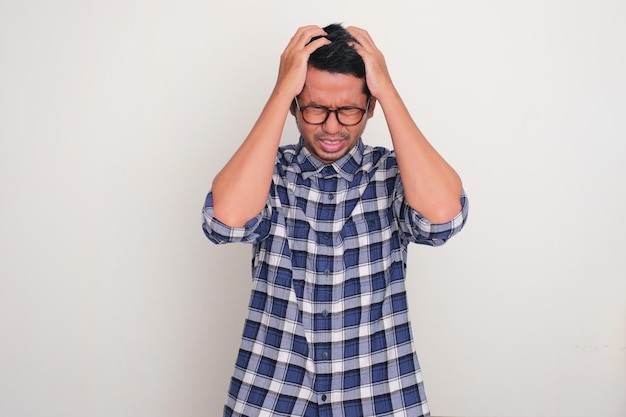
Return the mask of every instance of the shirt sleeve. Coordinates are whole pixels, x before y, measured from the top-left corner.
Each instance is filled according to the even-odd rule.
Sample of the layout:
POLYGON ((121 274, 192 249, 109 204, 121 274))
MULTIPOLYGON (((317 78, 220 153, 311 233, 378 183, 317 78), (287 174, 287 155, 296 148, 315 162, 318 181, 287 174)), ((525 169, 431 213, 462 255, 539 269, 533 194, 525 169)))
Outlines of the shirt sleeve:
POLYGON ((442 245, 449 239, 461 231, 465 224, 467 219, 469 207, 468 199, 464 190, 463 190, 460 201, 461 205, 461 209, 457 215, 448 222, 436 224, 429 221, 417 211, 410 207, 404 198, 399 199, 399 215, 400 221, 405 227, 405 234, 410 242, 434 246, 438 246, 442 245))
POLYGON ((217 244, 234 243, 242 242, 245 243, 255 243, 265 238, 269 233, 271 222, 271 210, 269 204, 255 217, 251 219, 242 227, 232 227, 225 224, 218 220, 214 214, 212 192, 209 192, 206 198, 202 213, 202 227, 205 234, 210 241, 217 244))

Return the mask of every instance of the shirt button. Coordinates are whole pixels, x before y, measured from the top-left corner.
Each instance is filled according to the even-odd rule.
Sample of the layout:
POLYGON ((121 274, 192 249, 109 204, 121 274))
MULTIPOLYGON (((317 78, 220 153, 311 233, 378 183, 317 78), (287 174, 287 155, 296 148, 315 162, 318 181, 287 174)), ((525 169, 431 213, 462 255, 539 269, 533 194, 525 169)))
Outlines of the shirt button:
POLYGON ((332 201, 334 198, 335 197, 331 194, 328 194, 327 198, 332 201))
POLYGON ((329 276, 330 272, 329 269, 325 269, 327 270, 324 270, 324 274, 325 276, 329 276))
POLYGON ((327 397, 324 393, 321 397, 321 399, 324 403, 327 399, 327 397))
POLYGON ((322 358, 327 359, 329 357, 329 353, 327 352, 322 352, 322 358))
POLYGON ((325 317, 327 317, 329 314, 327 310, 323 310, 322 312, 322 316, 325 317))

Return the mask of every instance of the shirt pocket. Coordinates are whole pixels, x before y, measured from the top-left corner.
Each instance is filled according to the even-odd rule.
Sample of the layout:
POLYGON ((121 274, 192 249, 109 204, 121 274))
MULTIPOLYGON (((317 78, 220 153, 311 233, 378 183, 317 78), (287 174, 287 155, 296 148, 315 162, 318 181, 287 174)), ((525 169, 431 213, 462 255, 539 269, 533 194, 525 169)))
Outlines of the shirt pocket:
POLYGON ((392 237, 392 232, 391 223, 388 211, 370 211, 351 217, 346 222, 340 233, 345 249, 366 248, 372 245, 385 244, 389 244, 392 237))
POLYGON ((389 217, 386 211, 373 211, 351 217, 342 228, 341 235, 343 250, 344 266, 347 271, 356 268, 358 276, 383 272, 390 258, 393 247, 392 243, 394 239, 389 217))
POLYGON ((358 297, 363 320, 370 322, 376 321, 382 318, 386 299, 387 289, 390 284, 395 262, 393 260, 399 256, 394 249, 392 227, 386 212, 375 211, 355 216, 348 221, 342 231, 343 244, 344 248, 342 256, 345 270, 345 276, 343 292, 345 297, 358 297))

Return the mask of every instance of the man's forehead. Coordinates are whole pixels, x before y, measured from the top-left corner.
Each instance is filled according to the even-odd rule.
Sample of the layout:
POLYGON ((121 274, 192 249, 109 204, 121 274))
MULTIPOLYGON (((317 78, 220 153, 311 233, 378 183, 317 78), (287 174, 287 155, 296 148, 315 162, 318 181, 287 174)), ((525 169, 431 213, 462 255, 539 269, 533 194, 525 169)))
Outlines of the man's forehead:
POLYGON ((363 95, 366 83, 365 78, 359 78, 351 74, 335 73, 313 69, 312 71, 308 71, 304 84, 303 93, 318 94, 326 95, 329 94, 334 95, 341 94, 352 95, 363 95))

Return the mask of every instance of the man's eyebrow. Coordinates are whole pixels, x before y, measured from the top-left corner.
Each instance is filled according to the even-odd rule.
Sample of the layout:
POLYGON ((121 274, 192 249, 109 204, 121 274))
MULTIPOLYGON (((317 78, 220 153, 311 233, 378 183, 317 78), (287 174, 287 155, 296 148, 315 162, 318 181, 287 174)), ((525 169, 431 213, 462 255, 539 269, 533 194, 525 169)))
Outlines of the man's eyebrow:
POLYGON ((359 106, 355 104, 351 104, 339 107, 332 108, 324 105, 318 104, 314 102, 310 102, 310 104, 306 104, 300 107, 319 107, 331 110, 343 109, 348 108, 360 108, 359 106))

